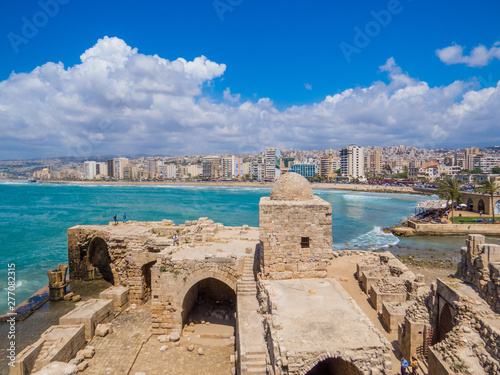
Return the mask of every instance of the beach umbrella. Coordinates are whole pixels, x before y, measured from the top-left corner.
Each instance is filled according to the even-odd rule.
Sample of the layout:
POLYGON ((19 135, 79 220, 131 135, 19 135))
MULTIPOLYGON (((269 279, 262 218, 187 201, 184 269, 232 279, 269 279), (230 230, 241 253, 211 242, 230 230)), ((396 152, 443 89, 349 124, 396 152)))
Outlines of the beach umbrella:
POLYGON ((458 205, 461 207, 467 207, 467 204, 463 203, 458 205))

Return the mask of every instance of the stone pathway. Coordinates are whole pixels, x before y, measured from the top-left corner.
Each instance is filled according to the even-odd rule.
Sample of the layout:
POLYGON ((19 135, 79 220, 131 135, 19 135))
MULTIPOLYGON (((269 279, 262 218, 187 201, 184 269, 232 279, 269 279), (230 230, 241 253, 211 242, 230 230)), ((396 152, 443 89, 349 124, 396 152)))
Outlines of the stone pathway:
POLYGON ((111 324, 113 332, 104 337, 95 337, 90 341, 89 345, 94 346, 96 353, 92 359, 88 360, 89 366, 84 372, 85 375, 116 375, 121 374, 125 375, 129 374, 131 368, 144 343, 148 340, 151 335, 150 331, 151 319, 151 307, 149 302, 143 306, 138 306, 136 310, 129 309, 118 316, 111 324))

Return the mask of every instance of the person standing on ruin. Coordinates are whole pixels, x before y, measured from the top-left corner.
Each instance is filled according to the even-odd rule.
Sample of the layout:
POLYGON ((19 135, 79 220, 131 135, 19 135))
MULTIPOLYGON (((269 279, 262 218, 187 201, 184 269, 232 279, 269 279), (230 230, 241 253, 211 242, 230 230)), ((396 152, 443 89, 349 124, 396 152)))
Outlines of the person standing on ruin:
POLYGON ((115 215, 114 218, 114 225, 116 226, 118 223, 117 219, 117 215, 115 215))
POLYGON ((407 369, 409 365, 407 360, 403 357, 401 359, 401 375, 407 375, 407 369))
POLYGON ((174 245, 177 245, 178 247, 179 243, 179 238, 177 234, 176 233, 173 237, 174 245))
POLYGON ((123 216, 123 222, 124 224, 127 220, 126 213, 124 213, 123 216))

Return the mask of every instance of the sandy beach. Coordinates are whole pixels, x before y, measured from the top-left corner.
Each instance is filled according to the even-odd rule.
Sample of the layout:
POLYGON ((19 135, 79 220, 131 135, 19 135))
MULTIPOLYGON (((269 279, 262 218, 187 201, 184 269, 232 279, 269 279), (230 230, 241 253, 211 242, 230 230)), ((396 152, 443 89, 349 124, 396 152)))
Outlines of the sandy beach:
MULTIPOLYGON (((172 186, 214 186, 219 187, 272 188, 273 183, 269 182, 264 183, 258 182, 223 181, 219 182, 211 181, 196 182, 192 181, 183 181, 179 182, 169 181, 86 181, 55 181, 47 180, 45 181, 39 181, 36 183, 71 184, 76 184, 80 185, 84 184, 93 185, 149 185, 172 186)), ((350 184, 328 183, 311 183, 312 189, 341 190, 384 193, 428 195, 409 187, 373 185, 350 184)))

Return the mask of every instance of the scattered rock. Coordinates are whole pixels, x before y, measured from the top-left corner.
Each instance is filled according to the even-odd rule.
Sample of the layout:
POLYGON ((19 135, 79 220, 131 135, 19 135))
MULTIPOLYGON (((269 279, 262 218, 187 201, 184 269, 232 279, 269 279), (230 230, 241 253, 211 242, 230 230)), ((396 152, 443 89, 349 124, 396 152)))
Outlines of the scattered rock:
POLYGON ((95 353, 95 349, 92 347, 86 347, 86 348, 81 350, 80 352, 83 357, 83 358, 88 359, 94 358, 93 357, 95 353))
POLYGON ((168 346, 167 345, 163 345, 160 349, 161 352, 163 352, 167 350, 168 348, 168 346))
POLYGON ((81 300, 81 296, 79 295, 76 295, 72 296, 71 300, 74 302, 77 302, 81 300))
POLYGON ((39 371, 32 375, 75 375, 79 373, 77 366, 72 364, 60 362, 53 362, 48 365, 44 367, 39 371))
POLYGON ((130 309, 132 310, 136 310, 137 309, 137 305, 135 304, 131 304, 130 309))
POLYGON ((172 342, 176 342, 180 340, 180 333, 176 331, 175 331, 170 334, 169 339, 172 342))
POLYGON ((198 355, 204 355, 204 350, 201 348, 199 348, 198 351, 198 355))
POLYGON ((165 335, 162 335, 158 336, 157 340, 161 343, 164 343, 168 341, 168 337, 165 335))
POLYGON ((109 333, 111 329, 109 324, 100 324, 96 327, 95 331, 95 335, 100 337, 104 337, 109 333))
POLYGON ((348 280, 349 279, 345 277, 341 277, 340 280, 342 282, 347 282, 348 280))
POLYGON ((195 345, 191 344, 187 346, 187 351, 193 351, 194 350, 194 346, 195 345))
POLYGON ((83 372, 88 366, 88 362, 87 361, 83 361, 77 365, 77 368, 79 372, 83 372))
POLYGON ((309 289, 308 292, 310 295, 316 295, 317 294, 315 290, 313 289, 309 289))
POLYGON ((71 293, 67 293, 63 298, 65 299, 63 300, 70 301, 73 296, 74 296, 74 292, 69 292, 71 293))

